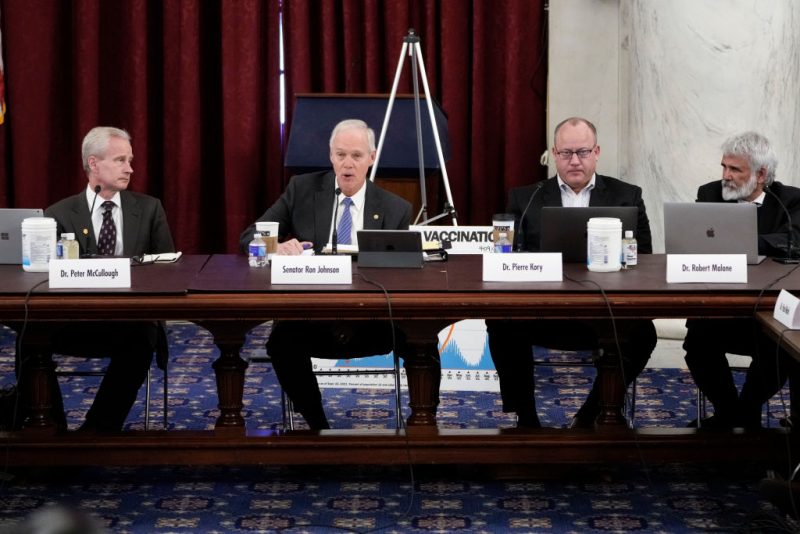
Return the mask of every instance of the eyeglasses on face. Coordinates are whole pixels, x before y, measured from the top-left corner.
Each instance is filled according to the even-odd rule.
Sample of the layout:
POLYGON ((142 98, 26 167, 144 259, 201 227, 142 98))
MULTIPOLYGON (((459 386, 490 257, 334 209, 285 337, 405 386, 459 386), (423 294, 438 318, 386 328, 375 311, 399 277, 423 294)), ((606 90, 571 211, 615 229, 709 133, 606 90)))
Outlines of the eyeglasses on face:
POLYGON ((594 151, 597 145, 591 148, 582 148, 575 150, 557 150, 556 153, 559 158, 563 160, 571 160, 573 155, 577 155, 581 159, 585 159, 589 157, 594 151))

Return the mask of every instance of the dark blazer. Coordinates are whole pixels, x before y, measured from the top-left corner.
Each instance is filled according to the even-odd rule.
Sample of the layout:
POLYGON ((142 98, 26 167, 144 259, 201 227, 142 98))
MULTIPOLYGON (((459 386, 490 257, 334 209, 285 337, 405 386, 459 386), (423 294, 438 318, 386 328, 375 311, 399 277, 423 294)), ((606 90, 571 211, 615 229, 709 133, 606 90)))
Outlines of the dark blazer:
MULTIPOLYGON (((257 220, 279 222, 279 240, 283 241, 293 237, 301 241, 311 241, 315 252, 319 253, 328 241, 333 213, 335 178, 333 171, 324 171, 293 176, 282 196, 257 220)), ((363 229, 407 229, 411 218, 411 204, 402 198, 375 185, 368 180, 366 184, 363 229)), ((240 235, 240 249, 246 252, 255 231, 255 222, 240 235)))
MULTIPOLYGON (((542 206, 562 206, 561 194, 556 177, 550 177, 542 185, 536 184, 510 189, 508 197, 507 212, 514 215, 523 238, 522 249, 533 252, 539 251, 540 241, 540 214, 542 206), (524 221, 519 220, 537 187, 540 187, 525 214, 524 221)), ((649 222, 640 187, 609 177, 598 174, 590 196, 589 206, 638 206, 638 219, 636 236, 639 253, 652 253, 652 240, 649 222)))
MULTIPOLYGON (((129 257, 157 253, 174 252, 175 248, 163 208, 159 200, 150 196, 125 190, 121 191, 120 198, 122 212, 123 240, 123 257, 129 257)), ((97 245, 91 220, 85 190, 76 195, 68 197, 52 205, 45 210, 45 216, 54 218, 57 222, 58 235, 65 232, 73 232, 79 244, 81 254, 97 254, 97 245)), ((104 199, 98 198, 96 203, 101 204, 104 199)))
MULTIPOLYGON (((757 209, 757 220, 759 240, 759 254, 771 256, 786 256, 788 229, 786 213, 774 196, 767 192, 763 204, 757 209)), ((800 189, 776 181, 769 186, 769 190, 780 199, 788 212, 792 222, 793 239, 795 251, 800 244, 800 189)), ((719 179, 699 187, 697 193, 697 202, 726 202, 722 197, 722 185, 719 179)))

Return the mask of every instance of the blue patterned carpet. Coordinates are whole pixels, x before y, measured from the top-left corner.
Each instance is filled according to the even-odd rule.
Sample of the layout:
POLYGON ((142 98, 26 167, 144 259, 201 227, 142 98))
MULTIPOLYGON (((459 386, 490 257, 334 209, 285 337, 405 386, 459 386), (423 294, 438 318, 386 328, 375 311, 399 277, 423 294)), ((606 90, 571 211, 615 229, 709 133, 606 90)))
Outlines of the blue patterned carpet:
MULTIPOLYGON (((55 506, 88 515, 113 532, 172 533, 219 532, 468 532, 785 532, 800 531, 759 495, 757 485, 765 469, 749 461, 723 468, 705 465, 483 468, 465 466, 369 467, 174 467, 27 469, 0 468, 0 532, 23 532, 32 515, 55 506)), ((170 428, 211 429, 217 416, 215 383, 211 365, 218 354, 207 332, 188 323, 170 323, 171 355, 169 413, 170 428)), ((687 373, 677 370, 646 370, 637 382, 636 425, 682 426, 695 417, 694 385, 687 373)), ((541 421, 546 426, 566 426, 591 385, 593 367, 554 366, 537 369, 541 421)), ((335 428, 386 428, 394 426, 394 405, 391 391, 378 389, 324 390, 326 412, 335 428)), ((497 393, 444 392, 438 416, 441 428, 494 428, 514 424, 501 410, 497 393)), ((269 365, 253 363, 246 372, 245 413, 249 427, 280 428, 282 418, 280 391, 269 365)), ((100 378, 71 376, 61 383, 71 428, 80 424, 100 378)), ((13 383, 13 338, 6 330, 0 331, 0 387, 13 383)), ((153 370, 152 428, 161 428, 160 370, 153 370)), ((268 326, 253 330, 246 349, 250 354, 262 353, 268 326)), ((143 428, 144 397, 128 417, 127 428, 143 428)), ((777 397, 764 421, 773 427, 784 412, 783 400, 777 397)), ((61 369, 71 366, 83 369, 102 363, 95 360, 59 359, 61 369)), ((554 360, 572 359, 576 356, 543 352, 536 357, 554 360)))

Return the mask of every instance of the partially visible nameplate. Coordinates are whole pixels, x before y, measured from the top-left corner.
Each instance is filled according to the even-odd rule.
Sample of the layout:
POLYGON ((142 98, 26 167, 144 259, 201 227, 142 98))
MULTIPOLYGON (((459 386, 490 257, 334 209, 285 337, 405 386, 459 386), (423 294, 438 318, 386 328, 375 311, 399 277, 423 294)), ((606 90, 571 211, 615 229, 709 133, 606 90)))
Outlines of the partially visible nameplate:
POLYGON ((131 288, 130 259, 126 258, 91 258, 93 259, 53 260, 49 261, 49 288, 54 289, 68 288, 73 289, 114 288, 131 288))
POLYGON ((322 255, 318 256, 309 256, 273 255, 271 262, 271 284, 352 284, 352 259, 349 255, 341 256, 322 255))
POLYGON ((512 282, 550 282, 563 280, 563 266, 561 253, 485 253, 483 257, 483 281, 512 282))
POLYGON ((666 275, 666 283, 747 283, 747 256, 743 254, 667 254, 666 275))
POLYGON ((800 299, 782 288, 776 302, 773 313, 774 318, 789 329, 796 330, 800 330, 800 317, 798 313, 800 310, 800 299))

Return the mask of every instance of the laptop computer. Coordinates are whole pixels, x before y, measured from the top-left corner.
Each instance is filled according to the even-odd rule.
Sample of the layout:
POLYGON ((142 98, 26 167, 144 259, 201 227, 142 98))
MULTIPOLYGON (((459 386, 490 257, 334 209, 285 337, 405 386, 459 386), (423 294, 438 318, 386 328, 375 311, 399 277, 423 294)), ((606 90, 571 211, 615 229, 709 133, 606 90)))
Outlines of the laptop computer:
POLYGON ((0 208, 0 264, 22 264, 21 226, 23 219, 31 217, 43 217, 43 211, 39 209, 0 208))
POLYGON ((359 230, 357 234, 358 252, 358 266, 363 267, 422 267, 423 262, 422 245, 422 232, 406 230, 359 230))
POLYGON ((757 205, 750 203, 695 202, 681 203, 666 202, 663 207, 664 213, 665 250, 669 254, 747 254, 747 264, 757 264, 764 260, 765 256, 758 256, 757 205))
POLYGON ((638 208, 634 206, 618 206, 562 207, 544 206, 541 210, 540 252, 562 252, 562 262, 569 263, 585 263, 587 254, 587 223, 590 218, 605 217, 621 219, 622 225, 622 231, 628 230, 637 231, 638 208))

